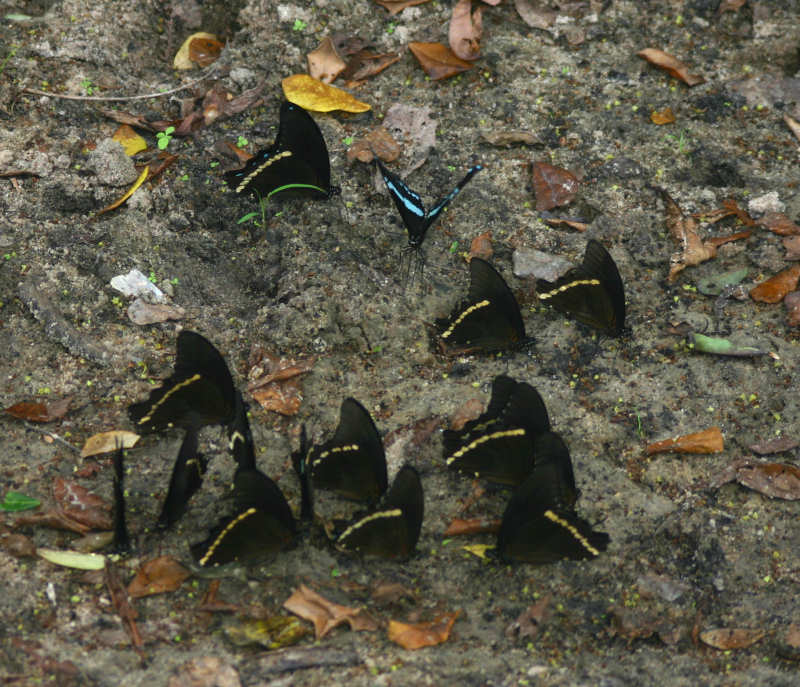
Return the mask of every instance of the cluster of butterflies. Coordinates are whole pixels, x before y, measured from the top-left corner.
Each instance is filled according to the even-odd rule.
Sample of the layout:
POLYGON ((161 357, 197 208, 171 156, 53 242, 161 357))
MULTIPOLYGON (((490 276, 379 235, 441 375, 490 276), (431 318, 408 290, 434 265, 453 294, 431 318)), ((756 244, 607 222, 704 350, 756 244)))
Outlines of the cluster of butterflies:
MULTIPOLYGON (((278 134, 272 146, 259 152, 247 162, 243 169, 226 172, 224 179, 236 193, 250 193, 266 200, 274 195, 328 198, 340 191, 330 183, 330 161, 327 147, 319 127, 306 110, 286 100, 281 107, 278 134)), ((527 341, 518 303, 502 276, 487 262, 477 257, 470 261, 470 283, 468 295, 449 318, 438 321, 441 351, 448 354, 487 352, 516 348, 527 341)), ((621 336, 625 325, 625 298, 623 284, 614 260, 599 241, 589 240, 582 263, 554 282, 537 280, 537 290, 540 300, 574 316, 577 320, 613 336, 621 336)), ((423 263, 421 249, 427 231, 447 206, 482 167, 478 164, 472 167, 454 189, 428 210, 424 208, 420 195, 407 186, 400 177, 387 169, 379 158, 375 157, 376 164, 407 230, 408 248, 417 256, 420 269, 423 263)))
MULTIPOLYGON (((185 433, 174 467, 157 526, 168 529, 186 512, 190 498, 201 486, 208 462, 198 451, 198 430, 207 425, 221 424, 227 427, 228 447, 236 465, 233 481, 234 513, 219 523, 206 539, 191 546, 192 555, 201 567, 265 557, 290 546, 296 539, 300 528, 286 499, 276 483, 256 467, 255 448, 244 401, 221 354, 206 338, 186 329, 178 335, 174 373, 144 401, 130 405, 128 413, 137 430, 145 434, 161 432, 171 428, 182 428, 185 433)), ((300 450, 291 456, 301 487, 301 521, 313 521, 313 489, 329 490, 369 506, 368 512, 356 518, 333 536, 335 545, 342 550, 386 557, 407 557, 414 549, 420 534, 424 507, 423 491, 417 471, 410 465, 402 466, 389 489, 382 440, 368 412, 355 399, 349 398, 342 403, 340 423, 331 441, 308 448, 303 427, 300 450)), ((130 540, 125 522, 122 449, 115 454, 115 541, 117 549, 128 549, 130 540)))
MULTIPOLYGON (((201 486, 208 461, 198 452, 198 430, 208 424, 226 425, 230 452, 236 464, 233 482, 234 513, 219 523, 206 539, 191 546, 192 555, 201 567, 267 557, 295 542, 300 528, 280 488, 256 466, 255 450, 245 404, 219 351, 203 336, 185 329, 178 336, 174 373, 144 401, 130 405, 128 414, 139 432, 150 433, 181 427, 185 432, 157 526, 165 528, 175 523, 187 509, 189 499, 201 486)), ((503 484, 517 486, 503 519, 496 547, 501 559, 543 563, 565 558, 590 558, 606 548, 609 536, 595 531, 573 511, 577 493, 569 453, 560 437, 551 431, 545 404, 534 388, 501 375, 494 380, 491 400, 485 413, 459 430, 444 432, 446 463, 454 468, 503 484)), ((419 538, 424 514, 424 495, 419 474, 411 464, 400 467, 390 488, 382 439, 368 411, 355 399, 347 398, 342 402, 338 427, 329 441, 309 447, 303 426, 299 450, 291 456, 301 489, 300 522, 313 523, 314 490, 325 490, 366 505, 367 510, 330 534, 336 547, 341 550, 387 558, 405 558, 412 554, 419 538)), ((120 448, 115 455, 116 546, 122 550, 129 546, 123 491, 123 453, 120 448)))
POLYGON ((575 505, 578 495, 569 450, 560 435, 552 431, 545 403, 535 388, 501 374, 493 380, 490 402, 485 412, 478 418, 468 422, 459 430, 445 430, 444 435, 444 454, 446 464, 451 468, 499 484, 513 487, 514 491, 502 517, 495 553, 504 561, 522 561, 537 564, 551 563, 562 558, 587 559, 595 557, 607 548, 609 537, 606 533, 595 531, 589 523, 576 514, 575 505))

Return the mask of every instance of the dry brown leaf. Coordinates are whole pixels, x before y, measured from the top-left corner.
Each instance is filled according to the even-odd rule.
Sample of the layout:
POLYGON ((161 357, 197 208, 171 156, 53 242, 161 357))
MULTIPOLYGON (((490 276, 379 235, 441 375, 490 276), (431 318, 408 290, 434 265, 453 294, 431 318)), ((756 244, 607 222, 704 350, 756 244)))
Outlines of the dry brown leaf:
POLYGON ((399 61, 401 57, 399 53, 385 53, 377 54, 367 50, 359 50, 350 57, 344 70, 341 75, 348 83, 362 81, 381 72, 393 64, 399 61))
POLYGON ((727 11, 736 12, 745 4, 747 0, 721 0, 717 11, 720 14, 727 11))
POLYGON ((87 533, 91 528, 84 524, 76 521, 69 517, 61 509, 55 508, 44 512, 24 514, 19 516, 14 523, 16 527, 25 526, 45 526, 77 533, 83 535, 87 533))
POLYGON ((646 456, 664 452, 690 453, 697 454, 708 454, 722 451, 724 447, 724 439, 720 428, 715 426, 699 432, 663 440, 648 445, 646 449, 646 456))
POLYGON ((536 198, 536 210, 545 211, 568 204, 574 199, 579 187, 578 179, 568 170, 551 165, 545 162, 534 162, 532 166, 533 185, 536 198))
POLYGON ((584 232, 588 229, 589 224, 578 219, 556 217, 550 216, 546 216, 543 211, 541 218, 548 226, 556 226, 565 225, 580 232, 584 232))
MULTIPOLYGON (((220 48, 217 52, 217 57, 222 46, 215 35, 205 32, 198 32, 189 36, 180 47, 175 56, 173 62, 173 68, 180 70, 187 70, 195 67, 195 62, 190 55, 191 47, 191 43, 196 40, 204 41, 208 41, 210 45, 219 44, 220 48)), ((198 44, 199 47, 204 44, 198 44)))
POLYGON ((132 323, 142 326, 159 323, 171 320, 181 320, 185 315, 185 310, 179 306, 170 304, 154 304, 148 303, 138 297, 131 303, 127 309, 127 315, 132 323))
POLYGON ((247 376, 253 380, 247 386, 254 399, 265 409, 289 416, 295 415, 299 410, 302 400, 302 383, 300 376, 313 368, 316 358, 299 361, 287 358, 281 358, 262 351, 260 361, 252 367, 247 376))
POLYGON ((776 463, 748 463, 737 467, 736 480, 741 485, 770 497, 786 500, 800 500, 800 468, 792 464, 776 463))
POLYGON ((501 147, 509 147, 517 143, 525 145, 537 145, 543 143, 535 134, 528 131, 518 130, 505 130, 503 131, 491 131, 482 133, 482 136, 489 144, 501 147))
POLYGON ((306 109, 319 112, 327 112, 337 110, 353 113, 362 113, 370 110, 371 106, 358 100, 350 94, 343 90, 317 80, 306 74, 296 74, 283 79, 282 84, 284 94, 289 101, 306 109))
POLYGON ((450 424, 450 429, 457 431, 463 428, 466 423, 477 418, 482 414, 484 406, 483 402, 479 399, 475 398, 471 398, 465 402, 455 411, 450 424))
POLYGON ((22 534, 5 534, 0 537, 0 548, 10 555, 18 558, 23 557, 31 557, 36 555, 36 546, 30 538, 22 534))
POLYGON ((52 401, 49 403, 31 402, 25 401, 17 403, 5 409, 5 412, 15 418, 32 422, 45 423, 60 419, 67 413, 71 400, 71 396, 57 401, 52 401))
POLYGON ((310 75, 314 78, 325 83, 331 83, 344 71, 346 64, 339 54, 331 38, 327 35, 320 43, 316 49, 307 55, 308 69, 310 75))
POLYGON ((783 114, 783 119, 794 135, 800 140, 800 123, 789 115, 783 114))
POLYGON ((414 650, 425 647, 434 646, 447 641, 454 623, 461 612, 441 614, 436 620, 430 622, 411 624, 390 620, 388 630, 388 638, 395 643, 408 650, 414 650))
POLYGON ((776 234, 783 236, 800 235, 800 226, 793 222, 788 216, 783 213, 777 212, 767 212, 758 223, 761 226, 776 234))
POLYGON ((546 6, 542 2, 535 0, 515 0, 515 7, 519 15, 528 26, 539 29, 546 30, 550 29, 554 24, 557 18, 557 12, 546 6))
POLYGON ((458 57, 446 46, 440 43, 431 43, 411 42, 408 47, 414 55, 427 75, 434 80, 438 80, 450 77, 472 68, 473 64, 458 57))
POLYGON ((662 110, 652 112, 650 117, 652 122, 657 125, 664 125, 674 123, 676 119, 675 115, 670 107, 667 107, 662 110))
POLYGON ((127 124, 131 126, 141 128, 150 132, 154 132, 158 130, 147 121, 143 115, 135 115, 125 111, 100 108, 100 112, 105 116, 121 124, 127 124))
POLYGON ((492 232, 489 230, 473 238, 470 245, 469 255, 471 259, 473 257, 478 257, 486 260, 490 260, 493 254, 492 239, 492 232))
POLYGON ((304 585, 300 585, 284 603, 282 607, 308 621, 314 625, 316 638, 320 639, 337 626, 343 623, 348 623, 352 631, 374 631, 378 629, 378 623, 363 609, 357 609, 333 603, 304 585))
POLYGON ((347 159, 349 163, 356 159, 365 163, 371 162, 376 154, 383 162, 392 162, 397 159, 402 151, 401 147, 394 139, 385 127, 379 126, 369 132, 362 138, 356 141, 347 151, 347 159))
POLYGON ((784 304, 787 310, 787 324, 790 326, 796 326, 800 325, 800 291, 796 291, 787 295, 784 299, 784 304))
POLYGON ((743 649, 751 646, 763 638, 767 633, 762 630, 753 630, 741 628, 719 628, 701 632, 699 636, 700 640, 705 644, 714 648, 722 650, 743 649))
POLYGON ((705 79, 701 76, 688 73, 688 66, 673 56, 657 48, 647 48, 638 52, 637 55, 654 65, 666 71, 672 76, 682 81, 691 87, 705 82, 705 79))
POLYGON ((458 536, 480 534, 494 534, 500 531, 501 520, 497 519, 477 518, 464 519, 460 518, 455 518, 451 522, 445 532, 445 536, 458 536))
POLYGON ((390 15, 396 15, 404 9, 408 7, 422 4, 427 2, 430 0, 375 0, 375 2, 389 11, 390 15))
POLYGON ((783 246, 786 251, 785 258, 787 261, 800 260, 800 236, 789 236, 782 239, 783 246))
POLYGON ((789 451, 800 446, 800 441, 788 436, 783 436, 757 443, 749 446, 750 450, 759 455, 767 455, 789 451))
POLYGON ((453 54, 464 60, 474 60, 480 57, 480 40, 482 32, 482 13, 484 8, 481 4, 472 13, 471 0, 458 0, 452 11, 449 27, 449 44, 453 54))
POLYGON ((122 124, 113 134, 112 139, 120 143, 129 157, 147 149, 147 142, 140 136, 139 136, 131 126, 127 124, 122 124))
POLYGON ((549 605, 551 600, 551 595, 547 594, 534 604, 530 606, 517 617, 505 630, 505 634, 508 639, 527 640, 535 639, 541 627, 550 615, 549 605))
POLYGON ((376 584, 370 593, 370 597, 374 603, 380 606, 386 606, 398 603, 406 599, 415 602, 416 596, 412 590, 399 583, 382 581, 376 584))
POLYGON ((87 439, 81 451, 81 458, 85 458, 91 456, 114 451, 121 447, 126 449, 134 447, 140 438, 138 434, 127 430, 112 430, 93 435, 87 439))
POLYGON ((162 556, 148 561, 142 564, 128 587, 128 594, 133 598, 138 598, 177 590, 187 578, 191 577, 191 572, 170 556, 162 556))
POLYGON ((188 54, 189 60, 204 68, 209 66, 219 59, 221 52, 225 44, 212 35, 209 36, 195 36, 189 41, 188 54))
POLYGON ((751 289, 750 296, 754 301, 774 304, 780 302, 787 294, 796 290, 800 279, 800 263, 797 263, 782 271, 751 289))
POLYGON ((53 482, 53 496, 62 512, 68 519, 83 525, 89 529, 100 530, 110 530, 114 525, 110 514, 112 506, 101 497, 89 491, 77 483, 58 477, 53 482))

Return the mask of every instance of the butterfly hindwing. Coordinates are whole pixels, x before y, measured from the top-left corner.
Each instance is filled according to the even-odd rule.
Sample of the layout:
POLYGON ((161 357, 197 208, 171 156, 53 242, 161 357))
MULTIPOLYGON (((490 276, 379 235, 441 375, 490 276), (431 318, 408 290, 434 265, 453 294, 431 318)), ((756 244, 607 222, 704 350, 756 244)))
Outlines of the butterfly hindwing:
POLYGON ((388 483, 385 457, 382 440, 369 413, 359 402, 352 398, 346 398, 341 405, 339 425, 332 439, 310 450, 306 462, 313 487, 333 491, 345 498, 375 503, 385 491, 388 483))
POLYGON ((549 282, 541 279, 536 282, 540 300, 563 312, 572 315, 578 321, 616 336, 621 334, 625 325, 625 302, 624 287, 616 263, 601 243, 591 238, 587 245, 583 261, 581 265, 570 270, 555 282, 549 282))
POLYGON ((319 127, 309 113, 298 105, 285 101, 281 107, 278 134, 272 146, 259 152, 247 162, 244 169, 225 172, 224 179, 236 193, 249 193, 266 199, 277 193, 283 196, 305 196, 317 198, 326 198, 339 191, 330 182, 330 161, 327 147, 319 127))
POLYGON ((131 543, 126 521, 126 510, 124 490, 124 450, 120 445, 116 451, 113 458, 114 476, 113 482, 114 494, 114 526, 113 547, 116 552, 123 553, 129 551, 131 547, 131 543))
POLYGON ((208 462, 206 458, 198 452, 198 438, 196 429, 188 429, 183 440, 176 460, 173 469, 167 494, 157 524, 161 528, 171 527, 186 511, 189 499, 201 486, 208 462))
POLYGON ((237 390, 236 395, 234 416, 232 421, 228 426, 228 448, 237 465, 237 470, 255 469, 256 463, 254 442, 247 415, 248 409, 247 405, 241 396, 241 392, 237 390))
POLYGON ((268 477, 257 469, 239 470, 234 477, 234 494, 236 506, 236 515, 226 519, 216 527, 207 539, 191 547, 192 553, 200 566, 220 565, 234 561, 242 561, 262 558, 285 548, 293 541, 297 529, 288 503, 277 485, 268 477))
POLYGON ((161 386, 153 390, 146 401, 133 404, 128 408, 129 415, 139 433, 159 432, 171 427, 196 428, 212 424, 225 424, 232 419, 235 402, 235 389, 231 375, 223 357, 213 345, 201 335, 184 329, 178 336, 176 361, 173 374, 162 382, 161 386))
POLYGON ((407 558, 414 550, 420 535, 424 512, 424 496, 419 474, 411 465, 403 465, 378 508, 350 525, 336 540, 337 547, 341 549, 384 558, 407 558))
POLYGON ((474 256, 470 262, 470 284, 467 298, 454 309, 449 318, 437 320, 440 331, 440 347, 446 354, 460 354, 480 351, 489 352, 516 348, 525 341, 525 328, 517 301, 504 279, 489 263, 474 256))

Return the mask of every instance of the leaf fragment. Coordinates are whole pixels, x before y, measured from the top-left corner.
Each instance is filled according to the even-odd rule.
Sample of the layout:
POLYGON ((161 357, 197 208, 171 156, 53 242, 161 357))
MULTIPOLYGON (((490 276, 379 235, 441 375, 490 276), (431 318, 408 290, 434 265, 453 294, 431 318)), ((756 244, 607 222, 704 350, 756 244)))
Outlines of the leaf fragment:
POLYGON ((135 130, 128 124, 122 124, 113 134, 112 139, 120 143, 123 147, 126 155, 130 157, 147 149, 147 144, 143 137, 137 134, 135 130))
POLYGON ((682 81, 689 86, 693 86, 704 83, 705 79, 702 76, 690 74, 688 66, 670 54, 656 48, 648 48, 637 52, 637 55, 655 66, 667 71, 670 75, 682 81))
POLYGON ((705 644, 714 648, 722 650, 727 650, 748 648, 762 639, 767 633, 762 630, 755 630, 740 628, 716 628, 718 629, 707 630, 700 633, 699 638, 705 644))
POLYGON ((480 55, 480 40, 482 33, 482 14, 484 6, 480 5, 472 12, 471 0, 458 0, 452 11, 449 27, 449 44, 452 51, 458 58, 469 61, 476 60, 480 55))
POLYGON ((266 618, 259 618, 237 619, 223 625, 223 631, 228 639, 237 646, 245 646, 257 644, 271 650, 283 648, 295 644, 308 634, 310 630, 300 619, 294 616, 273 615, 266 618))
POLYGON ((138 598, 178 590, 183 582, 191 576, 191 572, 173 558, 165 555, 144 562, 131 582, 128 587, 128 593, 131 598, 138 598))
POLYGON ((287 100, 308 110, 320 112, 327 112, 337 110, 353 113, 362 113, 370 110, 371 106, 358 100, 354 96, 343 90, 322 82, 306 74, 297 74, 285 78, 282 82, 283 90, 287 100))
POLYGON ((800 235, 800 226, 793 222, 785 213, 777 212, 768 212, 759 220, 758 224, 763 227, 776 234, 783 236, 800 235))
POLYGON ((39 500, 33 497, 28 496, 19 492, 9 490, 6 493, 3 501, 0 505, 0 510, 8 512, 16 512, 38 508, 42 504, 39 500))
POLYGON ((701 431, 655 442, 646 447, 646 455, 653 455, 658 453, 667 452, 702 454, 721 452, 724 448, 724 440, 721 430, 717 425, 701 431))
POLYGON ((557 167, 545 162, 534 162, 532 166, 533 185, 536 198, 536 210, 545 211, 569 204, 574 198, 577 193, 579 186, 578 180, 572 173, 565 169, 557 167))
POLYGON ((105 566, 105 556, 93 553, 81 553, 76 551, 64 550, 58 550, 46 548, 39 548, 36 553, 42 558, 54 564, 75 569, 88 570, 102 570, 105 566))
POLYGON ((409 650, 414 650, 425 647, 438 645, 448 640, 453 626, 461 611, 442 614, 433 621, 411 624, 393 620, 389 621, 388 638, 403 648, 409 650))
POLYGON ((796 326, 800 325, 800 291, 796 291, 787 295, 784 300, 784 304, 787 310, 787 324, 790 326, 796 326))
POLYGON ((5 412, 15 418, 31 422, 44 423, 51 422, 62 418, 68 410, 71 400, 71 396, 66 398, 46 403, 25 401, 19 402, 5 409, 5 412))
POLYGON ((307 53, 308 70, 311 77, 328 84, 332 83, 346 68, 346 63, 339 54, 330 36, 325 36, 315 50, 307 53))
POLYGON ((676 119, 674 113, 670 107, 667 107, 662 110, 655 110, 651 113, 650 118, 653 123, 657 125, 663 125, 675 123, 676 119))
POLYGON ((102 215, 119 207, 127 201, 133 194, 144 182, 147 178, 149 173, 149 167, 145 166, 137 179, 131 187, 118 199, 109 205, 98 211, 95 217, 102 215))
POLYGON ((472 68, 473 64, 458 57, 446 46, 440 43, 433 43, 411 42, 408 47, 414 55, 427 75, 433 80, 439 80, 453 76, 472 68))
POLYGON ((198 32, 189 36, 180 47, 173 60, 173 68, 180 70, 189 70, 198 65, 204 67, 209 65, 218 59, 223 45, 214 34, 203 32, 198 32))
POLYGON ((128 430, 112 430, 93 435, 87 439, 81 451, 81 459, 92 456, 115 451, 120 447, 126 449, 134 447, 141 436, 128 430))
POLYGON ((787 294, 796 290, 800 279, 800 263, 797 263, 782 271, 754 287, 750 292, 750 296, 754 301, 768 303, 772 304, 780 302, 787 294))
POLYGON ((300 585, 284 603, 282 607, 308 621, 314 625, 316 638, 320 639, 330 632, 335 627, 343 623, 348 623, 352 631, 374 631, 378 629, 377 623, 364 609, 347 607, 330 601, 304 585, 300 585))
POLYGON ((709 337, 695 332, 691 332, 688 338, 691 347, 698 352, 735 357, 751 357, 763 355, 767 352, 757 347, 735 342, 729 339, 718 337, 709 337))
POLYGON ((800 468, 794 465, 786 463, 752 463, 748 462, 737 467, 736 480, 739 484, 772 498, 787 500, 800 500, 800 468))

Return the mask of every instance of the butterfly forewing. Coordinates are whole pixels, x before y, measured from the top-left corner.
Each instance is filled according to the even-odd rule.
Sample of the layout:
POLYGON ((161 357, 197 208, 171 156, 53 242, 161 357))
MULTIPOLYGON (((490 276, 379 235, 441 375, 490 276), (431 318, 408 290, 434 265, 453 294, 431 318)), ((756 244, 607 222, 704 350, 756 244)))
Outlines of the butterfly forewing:
POLYGON ((207 467, 207 459, 198 452, 198 438, 196 429, 188 429, 179 450, 171 476, 168 491, 157 524, 159 528, 167 528, 173 525, 186 511, 189 499, 201 486, 207 467))
POLYGON ((625 324, 625 302, 624 289, 619 272, 613 259, 601 243, 593 239, 588 242, 582 265, 572 269, 555 282, 537 280, 537 290, 542 301, 588 325, 615 335, 621 334, 625 324))
POLYGON ((129 406, 128 413, 140 433, 158 432, 171 427, 196 428, 212 424, 224 424, 232 420, 235 403, 235 389, 230 372, 221 354, 208 340, 195 332, 184 330, 178 335, 176 360, 173 374, 163 382, 161 386, 151 392, 147 400, 129 406))
POLYGON ((413 467, 405 464, 398 473, 390 489, 381 503, 379 508, 350 525, 337 539, 336 544, 339 548, 363 554, 389 558, 407 558, 414 550, 420 535, 424 512, 424 496, 419 475, 413 467))
POLYGON ((303 196, 326 198, 339 190, 330 186, 330 162, 327 147, 319 127, 307 111, 297 105, 285 101, 281 107, 278 134, 272 146, 258 153, 248 161, 243 169, 227 172, 224 177, 229 186, 237 193, 248 193, 265 198, 279 194, 283 196, 303 196))
POLYGON ((359 402, 352 398, 347 398, 342 402, 339 424, 333 438, 321 445, 312 448, 306 460, 313 487, 333 491, 345 498, 361 501, 376 502, 385 491, 388 483, 385 455, 381 438, 369 413, 359 402))

